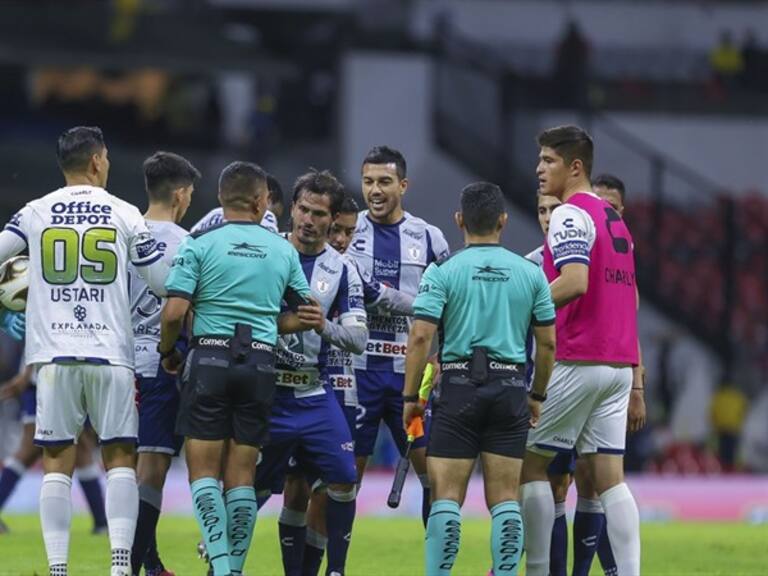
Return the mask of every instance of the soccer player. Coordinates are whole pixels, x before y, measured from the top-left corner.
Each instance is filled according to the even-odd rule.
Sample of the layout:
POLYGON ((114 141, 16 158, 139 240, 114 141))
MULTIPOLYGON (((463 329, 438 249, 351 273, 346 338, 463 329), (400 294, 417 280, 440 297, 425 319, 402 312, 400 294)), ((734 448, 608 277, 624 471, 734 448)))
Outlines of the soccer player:
MULTIPOLYGON (((21 442, 15 454, 3 463, 3 469, 0 475, 0 513, 5 503, 12 494, 22 477, 42 456, 42 449, 34 443, 36 407, 36 386, 33 381, 34 374, 32 368, 28 366, 4 386, 0 390, 0 401, 18 395, 21 405, 21 420, 23 428, 21 442)), ((96 440, 90 427, 85 427, 76 446, 75 472, 84 495, 93 519, 92 534, 100 534, 107 532, 107 522, 104 503, 104 498, 100 480, 102 473, 93 456, 96 440)), ((0 534, 4 525, 0 521, 0 534)))
MULTIPOLYGON (((348 252, 357 262, 363 281, 377 281, 415 297, 422 274, 428 265, 449 254, 447 242, 439 229, 405 211, 402 202, 409 185, 405 158, 398 150, 379 145, 369 151, 362 164, 362 193, 368 209, 358 215, 357 228, 348 252)), ((407 439, 402 423, 404 373, 406 346, 410 321, 407 317, 372 313, 369 317, 370 339, 367 344, 365 354, 354 358, 359 404, 355 445, 359 482, 362 478, 368 458, 372 453, 381 420, 387 424, 400 451, 404 453, 407 439)), ((425 526, 430 504, 429 486, 426 470, 424 439, 415 443, 410 455, 424 491, 422 513, 425 526)))
MULTIPOLYGON (((268 207, 265 211, 260 224, 265 228, 275 233, 278 233, 278 218, 282 214, 283 206, 283 192, 278 180, 273 176, 267 173, 267 183, 269 196, 268 207)), ((225 220, 222 207, 216 207, 210 211, 192 227, 191 233, 197 233, 222 223, 225 220)))
MULTIPOLYGON (((583 458, 576 462, 575 479, 578 496, 576 513, 574 519, 574 553, 573 576, 586 576, 589 572, 596 551, 603 571, 608 576, 613 576, 618 572, 605 525, 605 515, 590 475, 589 467, 583 458)), ((643 371, 642 365, 638 365, 634 370, 632 390, 630 394, 628 412, 628 432, 635 432, 644 426, 645 414, 643 371)), ((621 217, 624 212, 625 186, 622 180, 610 174, 602 174, 592 180, 593 191, 612 206, 621 217)), ((552 557, 556 553, 553 548, 552 557)))
POLYGON ((555 312, 546 278, 540 268, 500 246, 500 236, 507 220, 502 191, 494 184, 483 182, 467 185, 461 192, 461 210, 455 218, 465 237, 465 248, 444 261, 431 265, 424 274, 414 306, 415 316, 408 342, 404 396, 404 428, 422 411, 417 394, 435 332, 442 326, 441 379, 433 405, 433 414, 427 454, 427 462, 433 498, 426 534, 426 575, 435 576, 449 575, 459 550, 461 518, 460 511, 477 456, 482 460, 486 501, 492 518, 491 541, 494 575, 517 575, 524 540, 522 519, 518 502, 518 485, 529 424, 536 425, 554 360, 555 344, 555 312), (536 345, 535 374, 530 397, 526 392, 525 370, 527 333, 532 324, 536 345))
MULTIPOLYGON (((140 500, 138 517, 131 560, 133 574, 138 575, 143 562, 147 576, 173 576, 163 566, 156 548, 156 529, 161 508, 163 488, 172 457, 178 455, 184 439, 175 434, 174 428, 179 404, 179 396, 175 376, 166 373, 162 368, 157 348, 160 338, 160 318, 163 299, 155 295, 132 267, 130 289, 133 330, 135 342, 136 379, 139 396, 139 429, 137 475, 140 500)), ((176 154, 160 151, 147 158, 143 165, 145 188, 149 203, 145 218, 148 227, 157 241, 169 266, 187 232, 178 225, 189 207, 195 183, 200 177, 199 171, 186 159, 176 154)))
MULTIPOLYGON (((550 576, 565 576, 567 572, 568 531, 565 506, 567 495, 574 473, 576 462, 574 451, 557 454, 548 467, 547 473, 555 503, 555 519, 553 527, 550 555, 550 576)), ((537 197, 537 212, 539 224, 546 239, 552 214, 555 208, 561 205, 561 201, 557 197, 544 195, 539 193, 537 197)), ((544 245, 542 245, 525 256, 527 259, 542 267, 544 256, 544 245)), ((530 362, 531 373, 533 367, 530 362)))
POLYGON ((26 362, 38 366, 36 431, 35 442, 43 447, 44 475, 40 498, 41 523, 51 576, 66 575, 71 517, 71 478, 75 464, 75 444, 87 416, 101 441, 103 461, 107 471, 106 510, 112 555, 111 576, 130 576, 130 555, 138 510, 138 494, 134 464, 138 417, 135 403, 133 334, 124 328, 131 325, 127 282, 129 261, 135 265, 153 290, 162 295, 168 268, 138 209, 105 191, 110 165, 101 129, 91 127, 75 127, 64 132, 58 140, 57 157, 67 185, 28 204, 12 218, 0 235, 0 262, 28 247, 30 276, 27 309, 26 362))
POLYGON ((564 203, 553 212, 544 253, 544 270, 551 283, 552 297, 557 309, 557 347, 556 362, 549 388, 549 400, 544 404, 538 427, 530 432, 522 473, 522 506, 528 534, 526 573, 532 576, 547 575, 549 571, 550 546, 555 510, 546 470, 554 455, 575 448, 588 465, 607 520, 608 532, 620 575, 637 575, 640 570, 639 516, 635 501, 623 478, 623 456, 629 397, 633 383, 633 367, 639 364, 637 330, 637 300, 631 236, 618 214, 605 202, 592 193, 589 179, 593 155, 593 141, 581 128, 565 125, 545 131, 537 137, 540 149, 537 171, 541 194, 556 196, 564 203))
MULTIPOLYGON (((328 557, 326 574, 343 575, 355 513, 356 471, 352 433, 341 407, 330 387, 326 361, 331 346, 353 353, 362 353, 368 337, 367 322, 363 299, 363 288, 355 266, 347 261, 327 243, 328 231, 343 202, 343 187, 331 173, 312 171, 299 177, 294 186, 291 212, 293 227, 288 239, 298 251, 301 264, 314 297, 320 304, 315 317, 306 319, 314 329, 280 338, 277 356, 277 387, 270 428, 270 443, 264 448, 262 461, 258 466, 256 484, 259 493, 266 491, 281 492, 290 456, 297 456, 303 465, 314 471, 327 488, 326 520, 328 557)), ((278 522, 285 574, 301 575, 306 532, 306 499, 297 508, 287 496, 278 522)))
POLYGON ((176 347, 185 319, 194 301, 193 339, 181 376, 181 399, 176 432, 186 438, 186 457, 195 513, 215 576, 242 573, 256 520, 257 506, 254 488, 254 472, 261 447, 268 438, 271 406, 275 390, 274 365, 280 307, 285 293, 305 298, 311 294, 295 249, 287 241, 259 226, 267 204, 266 172, 249 162, 233 162, 222 171, 219 180, 219 197, 225 219, 223 223, 187 237, 180 246, 167 281, 168 299, 161 316, 161 338, 157 349, 165 372, 176 373, 182 358, 176 347), (224 493, 218 483, 223 477, 224 493))

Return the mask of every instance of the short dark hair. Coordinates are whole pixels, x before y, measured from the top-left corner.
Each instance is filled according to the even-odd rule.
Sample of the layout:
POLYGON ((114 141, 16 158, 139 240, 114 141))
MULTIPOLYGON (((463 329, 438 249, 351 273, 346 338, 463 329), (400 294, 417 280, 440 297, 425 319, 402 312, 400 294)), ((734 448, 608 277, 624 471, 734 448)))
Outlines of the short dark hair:
POLYGON ((591 174, 594 150, 593 142, 588 133, 578 126, 566 125, 548 129, 540 133, 537 138, 537 142, 540 147, 550 147, 565 160, 566 165, 570 165, 576 159, 581 160, 588 178, 591 174))
POLYGON ((498 185, 487 182, 477 182, 465 186, 461 192, 461 210, 465 229, 472 234, 488 234, 495 230, 500 216, 506 212, 502 191, 498 185))
POLYGON ((626 192, 624 182, 616 176, 611 174, 601 174, 595 178, 592 182, 593 187, 601 186, 610 189, 614 189, 619 192, 622 202, 624 204, 626 192))
POLYGON ((257 191, 262 187, 266 192, 266 184, 267 176, 265 171, 254 163, 242 161, 234 161, 223 169, 219 178, 219 195, 222 206, 238 209, 246 209, 257 191))
POLYGON ((406 178, 407 174, 407 166, 406 161, 401 152, 393 148, 384 145, 372 148, 367 154, 363 161, 363 165, 368 164, 395 164, 398 179, 402 180, 406 178))
POLYGON ((163 151, 158 151, 146 159, 143 164, 146 191, 151 201, 168 203, 172 201, 171 195, 174 190, 187 187, 195 183, 201 176, 200 172, 185 158, 177 154, 163 151))
POLYGON ((345 193, 344 187, 338 179, 328 170, 318 171, 312 168, 310 171, 298 177, 295 182, 293 188, 293 203, 297 202, 302 192, 329 196, 330 202, 330 209, 333 216, 338 214, 344 199, 345 193))
POLYGON ((78 126, 69 129, 60 135, 57 144, 57 160, 62 171, 66 173, 81 172, 86 170, 93 155, 99 153, 104 149, 105 145, 102 130, 97 127, 78 126))
POLYGON ((344 198, 340 207, 339 214, 356 214, 360 212, 359 206, 355 199, 351 195, 347 194, 344 197, 344 198))
POLYGON ((274 205, 279 204, 284 205, 284 197, 282 187, 280 183, 275 176, 271 174, 267 174, 267 186, 269 193, 269 201, 274 205))

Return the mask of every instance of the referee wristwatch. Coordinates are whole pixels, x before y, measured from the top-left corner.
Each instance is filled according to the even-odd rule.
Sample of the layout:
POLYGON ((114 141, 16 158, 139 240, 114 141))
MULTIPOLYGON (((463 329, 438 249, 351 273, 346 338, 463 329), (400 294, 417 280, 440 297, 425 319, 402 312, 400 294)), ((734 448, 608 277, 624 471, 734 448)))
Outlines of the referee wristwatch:
POLYGON ((414 394, 410 395, 403 395, 403 399, 404 403, 414 403, 418 402, 419 398, 418 394, 414 394))
POLYGON ((546 401, 547 397, 547 393, 541 394, 536 393, 538 392, 532 391, 529 394, 530 398, 538 402, 542 402, 546 401))
POLYGON ((158 343, 156 347, 156 351, 160 354, 160 357, 161 361, 172 356, 176 350, 174 346, 169 350, 165 352, 162 351, 160 347, 160 343, 158 343))

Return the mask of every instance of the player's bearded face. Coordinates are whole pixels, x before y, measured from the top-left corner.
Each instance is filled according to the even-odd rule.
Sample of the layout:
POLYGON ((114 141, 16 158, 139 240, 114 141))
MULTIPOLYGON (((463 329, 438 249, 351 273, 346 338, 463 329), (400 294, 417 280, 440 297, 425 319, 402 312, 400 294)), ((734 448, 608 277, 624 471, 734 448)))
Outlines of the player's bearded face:
POLYGON ((539 184, 539 194, 546 196, 553 196, 560 197, 564 191, 568 175, 568 169, 563 158, 553 149, 549 147, 542 147, 539 156, 539 160, 536 171, 539 184))
POLYGON ((337 250, 342 253, 346 251, 352 239, 356 227, 357 215, 353 213, 347 214, 342 213, 336 218, 331 227, 329 233, 329 243, 337 250))
POLYGON ((362 176, 362 193, 371 216, 378 221, 387 221, 392 219, 393 215, 401 210, 402 197, 407 188, 407 179, 400 179, 397 174, 396 164, 364 164, 362 176))
POLYGON ((327 195, 302 192, 292 208, 293 232, 302 244, 311 245, 324 244, 328 237, 328 232, 332 222, 330 206, 331 198, 327 195))

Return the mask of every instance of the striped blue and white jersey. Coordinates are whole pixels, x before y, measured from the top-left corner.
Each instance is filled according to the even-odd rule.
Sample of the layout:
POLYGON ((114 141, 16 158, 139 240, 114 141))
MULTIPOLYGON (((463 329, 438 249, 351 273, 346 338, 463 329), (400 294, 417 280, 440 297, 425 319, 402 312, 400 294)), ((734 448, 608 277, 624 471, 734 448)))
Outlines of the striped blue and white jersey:
MULTIPOLYGON (((336 319, 341 326, 360 326, 364 328, 366 324, 366 313, 364 305, 362 283, 355 267, 346 262, 340 253, 327 244, 324 251, 317 255, 311 256, 299 254, 300 262, 313 296, 320 304, 328 320, 336 319)), ((279 336, 276 361, 277 385, 293 387, 297 396, 304 396, 325 393, 324 385, 329 382, 327 367, 331 343, 314 331, 279 336)))
MULTIPOLYGON (((210 211, 192 227, 190 233, 194 234, 208 229, 225 221, 222 207, 217 207, 210 211)), ((264 215, 261 222, 261 226, 275 233, 278 233, 277 219, 273 211, 267 210, 264 215)))
MULTIPOLYGON (((372 283, 379 282, 414 297, 418 294, 419 284, 425 269, 432 263, 449 255, 449 247, 442 232, 436 227, 406 212, 399 223, 389 225, 375 223, 370 219, 367 210, 359 214, 355 234, 347 252, 356 262, 364 282, 372 283)), ((393 315, 376 312, 369 314, 369 338, 365 354, 353 356, 354 369, 404 373, 406 346, 411 322, 408 316, 393 315)))
MULTIPOLYGON (((160 339, 161 313, 164 299, 158 296, 152 291, 133 265, 129 265, 129 285, 131 316, 134 337, 135 359, 135 373, 144 377, 153 377, 157 375, 160 356, 156 349, 160 339)), ((186 230, 172 222, 146 220, 147 227, 154 237, 163 256, 169 267, 182 241, 188 234, 186 230)))

